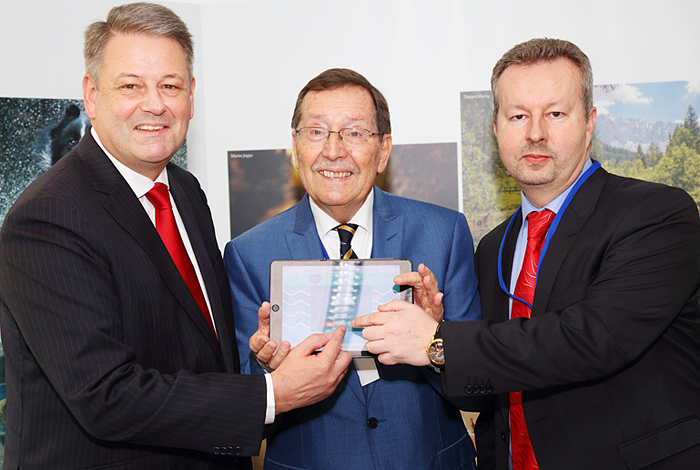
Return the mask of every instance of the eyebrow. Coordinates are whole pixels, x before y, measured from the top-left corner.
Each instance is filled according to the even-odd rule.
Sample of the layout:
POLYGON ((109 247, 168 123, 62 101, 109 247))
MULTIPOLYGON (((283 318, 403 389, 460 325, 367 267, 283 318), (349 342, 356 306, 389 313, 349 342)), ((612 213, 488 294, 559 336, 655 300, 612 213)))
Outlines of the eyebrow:
MULTIPOLYGON (((116 76, 117 79, 126 78, 133 78, 142 79, 144 78, 140 75, 132 73, 122 73, 116 76)), ((160 78, 160 80, 167 79, 179 79, 184 81, 185 79, 181 76, 178 74, 168 74, 160 78)))
MULTIPOLYGON (((312 114, 314 115, 310 115, 306 118, 309 120, 317 119, 318 120, 323 120, 327 117, 323 114, 312 114)), ((343 120, 352 121, 360 121, 365 122, 367 121, 363 118, 352 116, 345 119, 343 120)))
MULTIPOLYGON (((560 99, 546 103, 543 107, 545 109, 565 105, 569 105, 568 100, 564 99, 560 99)), ((526 110, 530 108, 524 104, 520 103, 515 103, 511 104, 503 106, 502 105, 503 109, 511 110, 515 109, 516 110, 526 110)))

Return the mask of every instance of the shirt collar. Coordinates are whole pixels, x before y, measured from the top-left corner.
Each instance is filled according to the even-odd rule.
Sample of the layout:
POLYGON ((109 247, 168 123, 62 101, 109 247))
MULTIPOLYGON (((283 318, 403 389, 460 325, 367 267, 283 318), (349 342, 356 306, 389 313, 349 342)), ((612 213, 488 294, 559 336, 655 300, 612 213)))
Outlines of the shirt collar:
POLYGON ((108 152, 101 142, 93 126, 90 131, 94 139, 129 185, 138 198, 142 197, 153 188, 155 182, 160 182, 169 187, 167 168, 164 168, 155 181, 131 169, 118 160, 108 152))
MULTIPOLYGON (((373 210, 374 190, 372 188, 364 203, 349 222, 356 224, 371 234, 373 225, 373 210)), ((325 212, 309 197, 310 206, 315 222, 319 236, 322 238, 335 227, 340 223, 325 212)))

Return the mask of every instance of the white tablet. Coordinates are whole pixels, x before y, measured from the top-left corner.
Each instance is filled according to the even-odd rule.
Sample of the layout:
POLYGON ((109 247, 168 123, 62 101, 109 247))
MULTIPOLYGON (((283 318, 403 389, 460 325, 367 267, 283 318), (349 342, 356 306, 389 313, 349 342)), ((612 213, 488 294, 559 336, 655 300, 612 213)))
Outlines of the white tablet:
POLYGON ((411 260, 393 259, 364 259, 360 260, 326 260, 304 261, 276 260, 270 264, 270 301, 271 305, 270 338, 279 344, 286 340, 294 347, 313 333, 333 332, 340 325, 347 326, 342 348, 356 356, 367 355, 366 342, 362 337, 362 329, 353 329, 351 323, 354 318, 377 311, 377 307, 394 299, 413 301, 412 289, 395 285, 392 279, 397 275, 413 271, 411 260))

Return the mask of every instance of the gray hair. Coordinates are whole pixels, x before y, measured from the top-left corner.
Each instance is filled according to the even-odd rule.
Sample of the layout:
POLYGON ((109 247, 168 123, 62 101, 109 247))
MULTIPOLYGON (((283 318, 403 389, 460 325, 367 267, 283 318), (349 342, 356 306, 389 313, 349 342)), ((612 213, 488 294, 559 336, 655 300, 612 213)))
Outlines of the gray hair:
POLYGON ((498 94, 498 81, 507 68, 513 65, 531 65, 542 62, 551 62, 561 58, 568 59, 577 66, 582 73, 582 98, 587 120, 593 105, 593 77, 592 68, 588 57, 574 44, 568 41, 549 38, 535 38, 517 45, 504 54, 494 67, 491 78, 491 89, 493 96, 494 110, 493 119, 495 120, 499 111, 498 94))
POLYGON ((90 24, 84 33, 84 54, 86 73, 96 84, 105 60, 105 49, 108 42, 112 37, 118 34, 125 35, 141 34, 172 39, 178 42, 182 48, 185 58, 190 78, 193 76, 194 48, 192 38, 185 23, 171 10, 163 6, 150 3, 140 2, 118 6, 111 9, 106 21, 100 21, 90 24))

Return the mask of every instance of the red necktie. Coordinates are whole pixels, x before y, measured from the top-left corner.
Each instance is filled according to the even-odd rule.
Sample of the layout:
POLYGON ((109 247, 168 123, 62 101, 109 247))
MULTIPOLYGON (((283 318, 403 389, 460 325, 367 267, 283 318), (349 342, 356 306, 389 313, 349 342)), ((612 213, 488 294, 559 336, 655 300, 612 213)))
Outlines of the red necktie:
POLYGON ((193 265, 188 255, 175 221, 169 194, 168 187, 162 183, 155 183, 154 187, 146 194, 147 199, 151 202, 156 210, 156 228, 177 268, 187 285, 203 314, 216 338, 216 334, 206 302, 193 265))
MULTIPOLYGON (((534 296, 538 265, 541 252, 547 232, 555 215, 551 210, 544 210, 540 212, 531 212, 528 216, 528 240, 522 267, 516 285, 514 295, 532 304, 534 296)), ((539 468, 532 447, 524 417, 522 405, 522 392, 518 391, 509 393, 510 403, 511 449, 513 470, 530 470, 539 468)), ((523 317, 530 318, 531 310, 528 305, 513 299, 511 314, 511 318, 523 317)))

